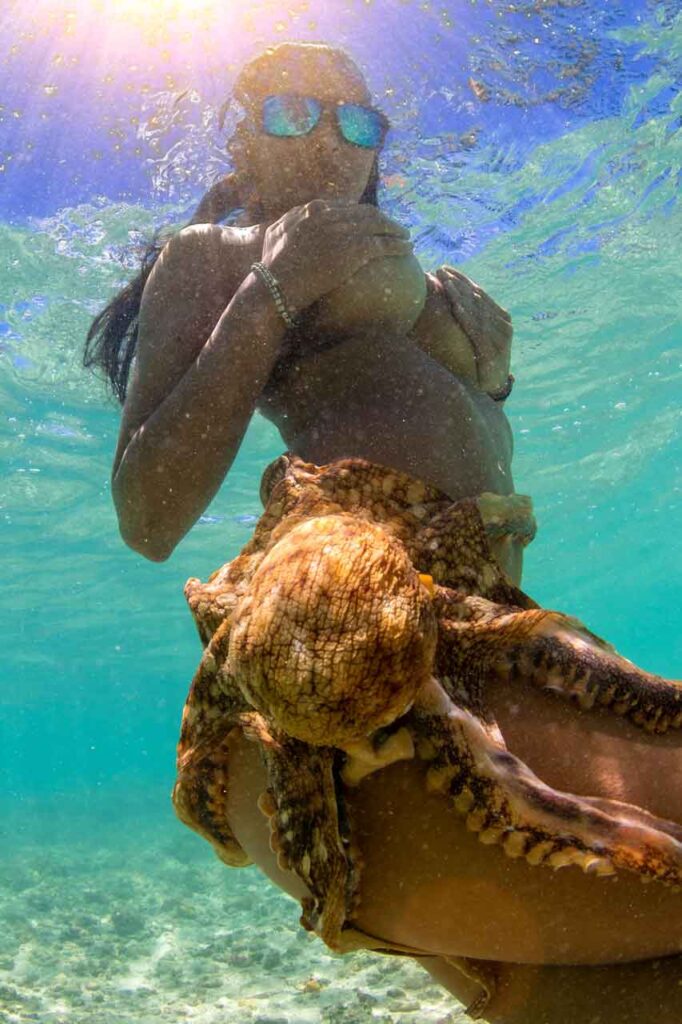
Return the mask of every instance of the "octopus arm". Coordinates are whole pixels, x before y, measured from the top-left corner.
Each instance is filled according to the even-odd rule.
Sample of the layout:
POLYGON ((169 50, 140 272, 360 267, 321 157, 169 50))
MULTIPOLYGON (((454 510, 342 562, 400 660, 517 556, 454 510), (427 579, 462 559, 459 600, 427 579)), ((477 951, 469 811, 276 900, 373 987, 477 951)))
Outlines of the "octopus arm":
POLYGON ((549 787, 487 730, 474 714, 448 700, 448 712, 416 703, 412 713, 416 732, 418 753, 422 738, 424 755, 430 762, 427 777, 428 789, 450 796, 457 811, 466 817, 466 825, 485 845, 501 845, 508 857, 523 857, 531 865, 546 865, 555 869, 577 864, 587 873, 608 877, 620 868, 639 875, 643 880, 656 880, 675 887, 682 886, 682 827, 622 802, 565 793, 549 787))
POLYGON ((181 731, 177 752, 177 776, 172 795, 174 809, 180 820, 210 842, 219 858, 232 867, 247 866, 252 862, 235 837, 227 818, 227 791, 229 772, 229 738, 233 729, 241 727, 244 715, 252 712, 235 683, 229 679, 219 680, 220 666, 224 660, 230 627, 226 624, 217 630, 205 651, 191 684, 190 691, 183 711, 181 731))
POLYGON ((183 710, 180 736, 177 751, 177 767, 182 770, 201 761, 238 721, 241 714, 250 709, 234 680, 228 677, 223 669, 229 642, 229 624, 226 620, 214 634, 204 652, 191 684, 187 700, 183 710))
POLYGON ((229 768, 229 732, 202 760, 179 769, 172 796, 175 811, 179 819, 209 842, 220 859, 230 867, 243 867, 252 864, 251 859, 238 842, 230 826, 227 816, 227 791, 229 768))
POLYGON ((491 541, 510 537, 526 546, 535 536, 535 524, 530 499, 520 495, 498 496, 485 493, 478 498, 461 499, 431 517, 427 524, 417 534, 411 550, 412 557, 421 572, 430 574, 436 584, 467 594, 475 594, 492 601, 527 609, 539 607, 534 601, 512 583, 495 559, 490 546, 491 541))
POLYGON ((332 748, 312 746, 273 730, 269 736, 262 733, 255 736, 246 730, 247 737, 257 739, 268 775, 268 789, 259 799, 259 808, 270 820, 271 846, 281 868, 293 870, 308 888, 311 896, 303 900, 302 924, 319 935, 331 949, 339 948, 340 935, 346 921, 352 914, 358 884, 356 859, 352 856, 349 842, 344 840, 340 821, 334 767, 339 753, 332 748))
POLYGON ((459 627, 460 646, 473 658, 479 668, 484 665, 504 680, 520 680, 573 700, 582 708, 604 707, 649 732, 659 734, 682 727, 682 682, 665 679, 645 671, 618 654, 611 646, 591 632, 576 619, 555 611, 503 609, 459 627))

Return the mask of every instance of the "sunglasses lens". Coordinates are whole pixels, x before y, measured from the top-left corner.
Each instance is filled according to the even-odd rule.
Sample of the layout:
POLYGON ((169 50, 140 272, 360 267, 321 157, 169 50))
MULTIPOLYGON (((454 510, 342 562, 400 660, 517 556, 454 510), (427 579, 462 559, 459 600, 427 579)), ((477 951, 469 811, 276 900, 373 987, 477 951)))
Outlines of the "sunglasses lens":
POLYGON ((385 122, 378 112, 365 106, 352 104, 343 104, 337 107, 338 124, 344 137, 350 143, 367 148, 379 148, 382 144, 385 133, 385 122))
POLYGON ((318 122, 321 114, 321 105, 313 97, 280 94, 267 97, 263 103, 262 111, 264 131, 271 135, 282 137, 289 137, 300 136, 308 134, 318 122))

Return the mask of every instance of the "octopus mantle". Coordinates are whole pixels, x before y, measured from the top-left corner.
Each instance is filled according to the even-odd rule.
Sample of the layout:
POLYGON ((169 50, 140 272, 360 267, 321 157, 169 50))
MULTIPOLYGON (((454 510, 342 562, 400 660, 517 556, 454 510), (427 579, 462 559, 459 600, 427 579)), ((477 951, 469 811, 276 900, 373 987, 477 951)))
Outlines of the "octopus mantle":
POLYGON ((485 495, 452 503, 441 492, 403 474, 353 458, 318 467, 284 455, 266 470, 261 488, 265 511, 242 554, 213 574, 206 584, 191 578, 185 591, 205 648, 184 709, 173 800, 180 819, 211 842, 222 860, 233 867, 250 863, 231 830, 225 814, 229 734, 238 728, 259 745, 270 782, 258 805, 270 820, 271 842, 281 866, 293 870, 308 887, 301 920, 335 950, 352 948, 352 923, 362 868, 343 794, 364 775, 398 759, 416 757, 426 762, 426 786, 446 796, 481 842, 541 869, 578 868, 605 878, 623 871, 675 887, 682 885, 682 827, 627 803, 560 792, 548 786, 508 749, 486 701, 486 680, 495 676, 559 695, 585 710, 602 707, 656 734, 682 725, 682 685, 641 671, 571 616, 541 608, 511 583, 492 556, 489 541, 507 537, 530 541, 536 530, 528 497, 485 495))

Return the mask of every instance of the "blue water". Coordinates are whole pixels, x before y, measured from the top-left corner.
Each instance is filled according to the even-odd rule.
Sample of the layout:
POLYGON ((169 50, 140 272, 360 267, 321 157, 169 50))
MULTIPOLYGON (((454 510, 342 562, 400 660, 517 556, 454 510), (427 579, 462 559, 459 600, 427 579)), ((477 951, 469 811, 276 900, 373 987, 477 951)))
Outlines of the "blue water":
POLYGON ((507 407, 515 436, 515 486, 534 497, 541 531, 526 557, 524 587, 538 602, 576 614, 635 662, 668 676, 680 675, 682 572, 679 396, 682 383, 679 241, 682 236, 682 18, 679 2, 463 3, 327 2, 324 15, 305 3, 197 4, 184 16, 178 5, 149 4, 147 16, 130 4, 45 2, 5 4, 0 15, 0 508, 2 531, 2 687, 0 691, 0 819, 6 856, 0 945, 0 1021, 15 1022, 281 1020, 344 1020, 441 1020, 449 1010, 410 967, 337 960, 298 934, 295 908, 253 873, 227 873, 200 841, 176 824, 168 805, 180 711, 201 650, 181 590, 188 576, 205 577, 247 541, 257 514, 259 472, 282 448, 272 427, 255 419, 226 485, 167 564, 149 564, 125 548, 118 535, 108 482, 120 411, 80 363, 84 334, 93 315, 135 267, 129 247, 161 224, 179 224, 225 162, 223 148, 235 111, 219 130, 219 109, 242 60, 279 39, 325 39, 348 46, 396 126, 383 168, 382 204, 409 227, 424 267, 451 262, 479 281, 514 316, 516 389, 507 407), (355 1002, 339 981, 355 969, 379 974, 360 984, 397 988, 418 1010, 355 1002), (266 986, 252 900, 287 938, 287 959, 270 965, 266 986), (313 975, 323 978, 322 993, 300 987, 313 975), (192 955, 200 942, 209 948, 202 966, 192 955))

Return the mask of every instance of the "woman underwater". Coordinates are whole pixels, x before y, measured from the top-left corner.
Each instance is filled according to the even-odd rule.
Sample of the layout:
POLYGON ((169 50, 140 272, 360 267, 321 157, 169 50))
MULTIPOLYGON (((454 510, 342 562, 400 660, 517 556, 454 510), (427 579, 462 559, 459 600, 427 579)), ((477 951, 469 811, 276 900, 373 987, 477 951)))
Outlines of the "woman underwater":
MULTIPOLYGON (((267 51, 242 70, 235 93, 246 114, 229 145, 235 171, 209 190, 188 226, 150 257, 142 274, 100 314, 89 333, 86 363, 103 365, 124 407, 113 471, 113 493, 124 541, 147 558, 164 561, 206 508, 230 469, 254 410, 275 423, 288 450, 318 466, 351 456, 422 479, 454 501, 488 492, 512 495, 512 440, 503 405, 513 382, 509 369, 512 330, 509 316, 467 278, 447 267, 426 276, 416 261, 406 231, 377 208, 377 162, 387 127, 354 63, 340 51, 314 44, 284 44, 267 51), (243 211, 234 227, 219 226, 235 210, 243 211)), ((408 758, 369 774, 346 795, 362 850, 361 901, 353 924, 384 950, 408 953, 485 1020, 510 1024, 555 1024, 582 1019, 605 1024, 682 1020, 682 901, 676 890, 623 873, 607 880, 572 868, 554 873, 481 844, 440 793, 426 793, 419 763, 408 758)), ((651 733, 597 708, 592 715, 531 688, 520 690, 491 678, 485 695, 510 751, 555 790, 634 806, 669 823, 682 824, 679 732, 651 733)), ((257 800, 268 784, 257 746, 237 731, 230 734, 226 816, 242 850, 279 886, 300 900, 307 893, 300 877, 279 865, 257 800)), ((511 582, 520 584, 522 541, 507 537, 490 542, 493 554, 511 582)))

